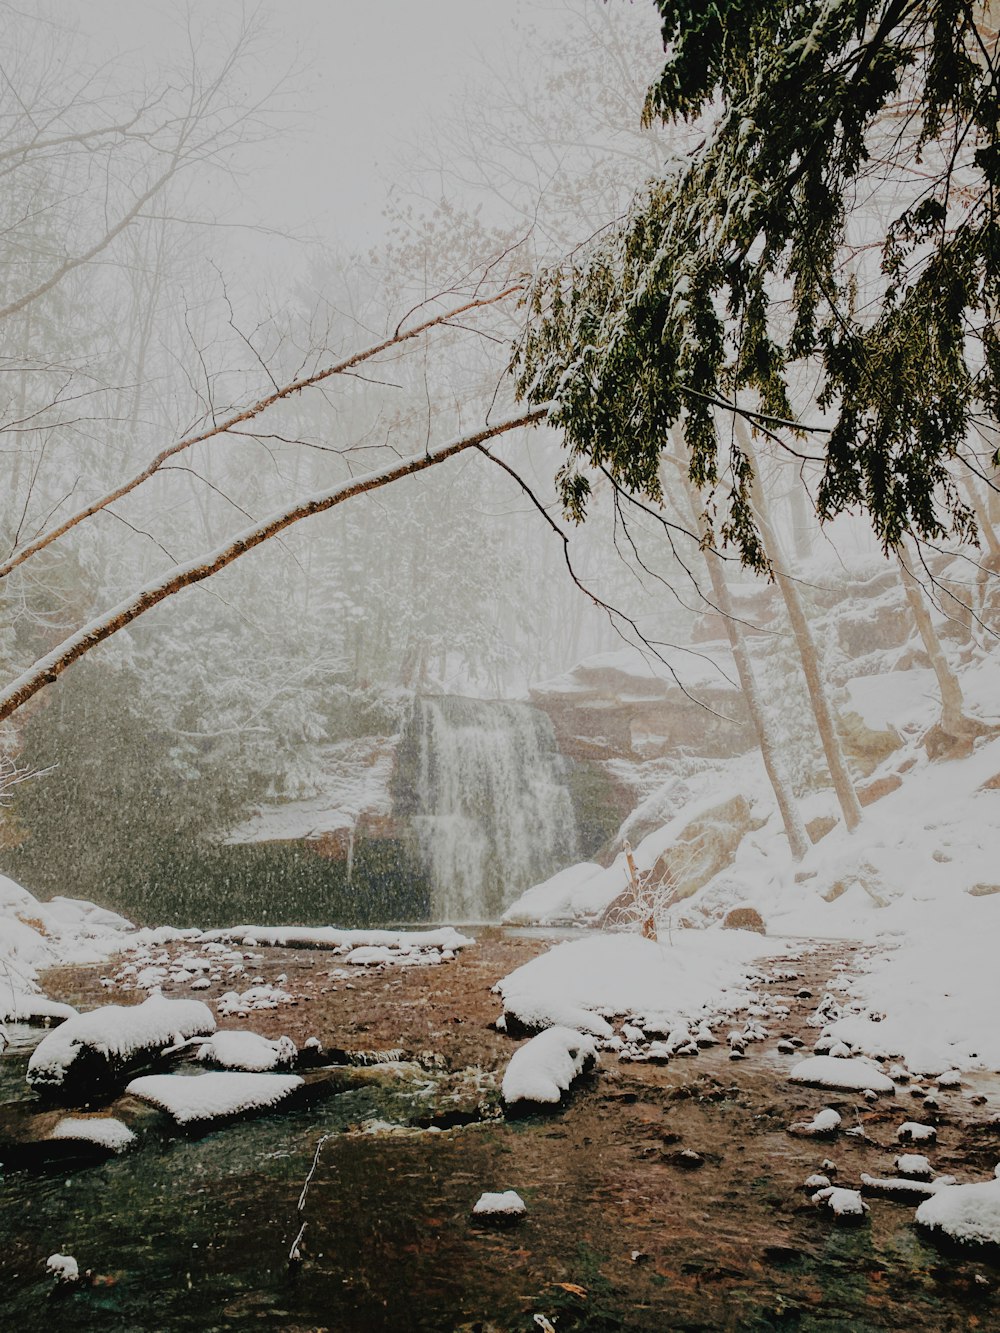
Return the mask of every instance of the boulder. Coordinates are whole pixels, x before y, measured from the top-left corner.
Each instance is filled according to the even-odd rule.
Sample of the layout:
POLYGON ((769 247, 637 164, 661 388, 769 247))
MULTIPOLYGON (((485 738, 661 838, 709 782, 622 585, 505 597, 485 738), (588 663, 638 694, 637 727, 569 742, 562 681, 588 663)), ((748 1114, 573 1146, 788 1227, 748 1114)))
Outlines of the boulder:
POLYGON ((897 774, 890 774, 857 787, 857 794, 859 802, 863 807, 871 804, 889 794, 899 789, 902 785, 902 778, 897 774))
MULTIPOLYGON (((674 901, 689 897, 732 863, 739 845, 746 834, 762 826, 763 821, 755 817, 748 801, 741 793, 694 817, 660 855, 645 878, 650 899, 663 898, 674 901)), ((600 923, 603 928, 632 924, 637 920, 636 905, 631 888, 627 888, 607 908, 600 923)))
POLYGON ((751 931, 762 935, 766 934, 766 927, 763 919, 757 910, 751 907, 742 906, 733 909, 726 914, 722 924, 724 929, 751 931))
POLYGON ((866 776, 870 774, 903 744, 902 737, 892 728, 876 729, 868 726, 860 714, 852 710, 846 710, 838 715, 838 732, 845 755, 853 767, 866 776))
POLYGON ((806 823, 806 832, 813 844, 817 843, 837 826, 839 820, 833 815, 820 815, 806 823))

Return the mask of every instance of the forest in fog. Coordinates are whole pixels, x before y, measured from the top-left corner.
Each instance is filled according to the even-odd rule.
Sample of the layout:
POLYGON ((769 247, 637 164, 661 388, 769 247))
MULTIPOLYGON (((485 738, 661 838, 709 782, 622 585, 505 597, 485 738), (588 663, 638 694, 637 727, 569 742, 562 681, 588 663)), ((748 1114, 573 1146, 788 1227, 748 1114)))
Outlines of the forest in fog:
MULTIPOLYGON (((709 121, 652 115, 647 93, 663 62, 654 6, 580 4, 521 8, 507 36, 479 27, 425 122, 390 104, 395 131, 377 170, 382 215, 370 235, 295 215, 291 168, 323 176, 323 138, 341 137, 321 59, 278 33, 269 8, 165 12, 125 32, 138 47, 107 50, 101 19, 55 8, 5 13, 0 281, 4 443, 2 700, 6 787, 0 864, 39 891, 86 894, 145 919, 231 916, 234 904, 367 920, 422 917, 471 844, 484 866, 506 842, 489 915, 564 863, 615 851, 630 798, 599 752, 529 760, 554 744, 514 714, 420 702, 434 699, 519 700, 589 657, 630 647, 696 705, 704 660, 693 640, 722 636, 732 653, 717 682, 739 683, 796 858, 809 846, 796 801, 832 781, 848 829, 861 815, 841 741, 848 672, 809 602, 892 571, 940 693, 950 739, 972 734, 934 620, 970 651, 989 648, 993 536, 989 412, 969 418, 960 477, 900 446, 900 481, 882 485, 869 459, 845 465, 827 425, 835 395, 803 347, 816 302, 791 269, 772 278, 773 327, 794 318, 803 353, 776 379, 774 330, 760 334, 749 290, 734 367, 707 366, 719 293, 693 268, 669 296, 683 332, 672 353, 689 381, 751 395, 735 417, 687 406, 684 421, 651 423, 616 397, 613 324, 608 365, 587 365, 587 305, 612 263, 628 273, 647 213, 665 206, 647 182, 689 159, 709 121), (780 590, 786 609, 764 627, 739 609, 756 584, 780 590), (490 809, 538 783, 479 846, 471 797, 490 809), (981 542, 954 561, 925 486, 940 489, 958 535, 981 542), (310 812, 334 803, 341 821, 310 823, 310 812), (290 833, 279 817, 284 806, 306 811, 290 833), (559 339, 573 337, 579 359, 560 360, 559 339)), ((903 166, 882 197, 873 176, 848 219, 837 281, 875 310, 883 287, 871 238, 886 215, 917 206, 903 166)), ((325 196, 349 216, 352 186, 330 163, 325 196)), ((906 135, 889 116, 878 131, 900 161, 906 135)), ((632 776, 633 806, 656 783, 632 776)))

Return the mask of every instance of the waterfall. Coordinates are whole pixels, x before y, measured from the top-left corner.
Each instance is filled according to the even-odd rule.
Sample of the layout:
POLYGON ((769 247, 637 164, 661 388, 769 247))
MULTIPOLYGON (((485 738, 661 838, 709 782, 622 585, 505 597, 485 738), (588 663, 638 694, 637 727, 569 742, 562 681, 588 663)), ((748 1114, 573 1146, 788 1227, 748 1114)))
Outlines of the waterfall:
POLYGON ((545 714, 525 704, 441 696, 418 700, 413 723, 417 733, 416 796, 412 822, 430 881, 432 916, 438 920, 471 921, 496 919, 519 894, 576 857, 577 832, 564 761, 557 749, 551 723, 545 714))

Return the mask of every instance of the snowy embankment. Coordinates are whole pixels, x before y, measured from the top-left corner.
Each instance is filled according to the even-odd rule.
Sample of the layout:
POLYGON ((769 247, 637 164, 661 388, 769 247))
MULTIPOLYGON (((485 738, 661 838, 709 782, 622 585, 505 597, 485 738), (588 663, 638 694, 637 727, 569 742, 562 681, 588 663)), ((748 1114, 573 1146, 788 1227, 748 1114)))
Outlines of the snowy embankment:
MULTIPOLYGON (((735 906, 753 906, 765 920, 769 937, 860 940, 869 946, 849 976, 841 976, 826 1031, 861 1055, 901 1057, 913 1073, 937 1074, 949 1068, 1000 1070, 1000 1032, 994 1019, 1000 1004, 1000 971, 995 962, 1000 929, 1000 739, 983 739, 966 758, 930 762, 918 738, 935 713, 925 672, 896 672, 852 682, 852 703, 873 727, 899 726, 910 739, 873 773, 872 782, 891 774, 897 788, 865 808, 861 827, 851 835, 839 824, 794 865, 777 814, 742 838, 732 863, 691 896, 661 912, 658 923, 661 939, 674 924, 663 955, 671 960, 668 1005, 686 1011, 702 1003, 715 969, 733 965, 733 933, 719 930, 720 920, 735 906)), ((523 895, 508 911, 507 920, 525 923, 593 919, 627 886, 625 866, 621 856, 606 870, 589 862, 569 868, 523 895)), ((580 990, 573 979, 522 999, 511 991, 512 1007, 551 1004, 553 1021, 572 1022, 579 1008, 598 1013, 618 1007, 596 959, 580 990)), ((641 842, 634 854, 640 873, 651 869, 673 836, 706 804, 701 799, 641 842)), ((987 662, 962 676, 967 700, 982 716, 1000 716, 1000 705, 987 662)), ((835 814, 831 795, 824 793, 802 802, 805 818, 835 814)), ((747 790, 758 794, 767 789, 762 769, 747 790)), ((757 795, 754 812, 768 813, 763 798, 757 795)), ((747 757, 733 765, 746 777, 747 757)))
POLYGON ((676 932, 671 940, 651 941, 634 934, 602 934, 559 945, 527 963, 499 982, 496 988, 504 1003, 503 1025, 533 1030, 559 1025, 607 1039, 614 1037, 610 1018, 629 1016, 646 1032, 667 1033, 712 1014, 737 1012, 751 1002, 745 975, 759 959, 784 955, 788 950, 787 942, 770 940, 748 932, 676 932))
POLYGON ((12 880, 0 874, 0 1021, 62 1020, 74 1012, 71 1007, 48 1000, 40 994, 37 979, 40 970, 61 964, 90 964, 102 961, 120 949, 134 928, 124 917, 88 902, 58 897, 44 904, 12 880))

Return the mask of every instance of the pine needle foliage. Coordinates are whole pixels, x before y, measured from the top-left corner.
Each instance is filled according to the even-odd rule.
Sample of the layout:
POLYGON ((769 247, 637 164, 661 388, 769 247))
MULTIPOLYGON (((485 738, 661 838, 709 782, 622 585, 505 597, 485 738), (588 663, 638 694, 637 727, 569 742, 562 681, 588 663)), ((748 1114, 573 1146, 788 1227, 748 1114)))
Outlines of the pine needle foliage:
POLYGON ((557 478, 567 515, 580 521, 587 511, 590 466, 604 467, 622 486, 655 502, 662 500, 660 458, 672 430, 683 434, 693 483, 708 493, 709 538, 733 545, 748 566, 768 566, 749 502, 751 465, 729 430, 734 405, 794 448, 823 454, 823 473, 816 500, 821 518, 864 510, 887 551, 908 531, 933 540, 952 533, 975 541, 975 521, 954 480, 973 419, 1000 416, 1000 234, 996 205, 1000 174, 998 52, 982 7, 960 0, 658 0, 666 62, 646 98, 645 120, 705 124, 705 138, 679 169, 647 183, 625 217, 562 266, 538 274, 528 297, 529 319, 513 358, 519 396, 534 403, 551 402, 569 452, 557 478), (803 402, 804 367, 818 386, 803 402))

